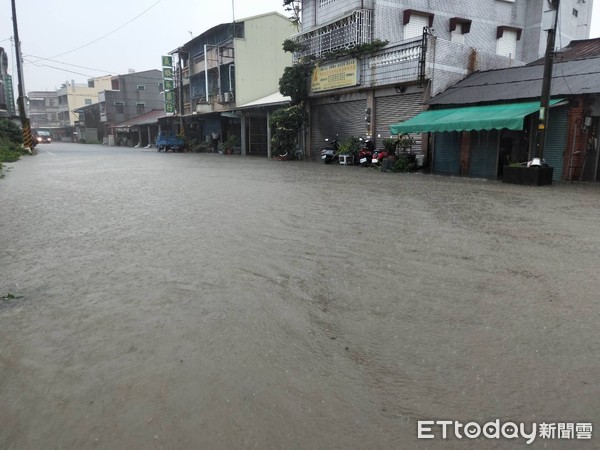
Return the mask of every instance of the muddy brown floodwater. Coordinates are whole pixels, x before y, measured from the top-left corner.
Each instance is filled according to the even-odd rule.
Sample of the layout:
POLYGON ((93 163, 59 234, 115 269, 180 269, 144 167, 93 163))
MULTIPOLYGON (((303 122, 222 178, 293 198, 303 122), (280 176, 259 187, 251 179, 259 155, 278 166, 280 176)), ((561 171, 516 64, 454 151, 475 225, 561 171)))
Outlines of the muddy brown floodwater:
POLYGON ((531 188, 486 181, 413 174, 384 174, 363 168, 200 154, 166 154, 148 150, 55 143, 41 146, 41 154, 18 161, 0 182, 0 449, 227 449, 598 448, 600 428, 593 430, 592 441, 538 438, 528 447, 523 439, 440 439, 417 440, 418 420, 488 421, 592 423, 598 427, 600 411, 600 185, 570 184, 531 188))

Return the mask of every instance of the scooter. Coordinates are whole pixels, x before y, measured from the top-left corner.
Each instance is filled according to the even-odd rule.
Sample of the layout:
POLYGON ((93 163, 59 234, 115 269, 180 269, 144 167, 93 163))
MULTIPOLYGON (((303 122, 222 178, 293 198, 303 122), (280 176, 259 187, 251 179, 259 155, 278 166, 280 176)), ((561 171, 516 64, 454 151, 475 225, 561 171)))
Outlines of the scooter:
POLYGON ((360 166, 366 167, 370 166, 373 156, 373 151, 375 150, 375 146, 368 135, 365 139, 359 138, 361 142, 361 148, 358 154, 358 162, 360 166))
MULTIPOLYGON (((331 145, 321 150, 321 158, 325 164, 330 164, 339 158, 338 150, 339 148, 339 144, 338 140, 339 134, 336 134, 335 140, 331 141, 331 145)), ((329 142, 329 139, 325 139, 326 142, 329 142)))
POLYGON ((381 163, 383 159, 387 158, 389 155, 388 151, 382 150, 375 150, 373 153, 371 161, 372 164, 377 165, 381 163))

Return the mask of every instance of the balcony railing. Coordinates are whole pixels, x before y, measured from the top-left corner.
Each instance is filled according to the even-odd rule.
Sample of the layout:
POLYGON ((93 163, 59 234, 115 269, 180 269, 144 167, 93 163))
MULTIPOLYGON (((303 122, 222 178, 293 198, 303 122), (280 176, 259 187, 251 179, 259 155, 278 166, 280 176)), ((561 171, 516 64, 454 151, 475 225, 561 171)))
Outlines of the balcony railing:
POLYGON ((423 54, 423 43, 421 38, 416 38, 385 49, 373 55, 366 60, 363 75, 363 85, 372 87, 414 81, 419 79, 420 62, 423 54))
POLYGON ((294 54, 294 63, 305 56, 313 56, 319 58, 329 52, 344 48, 348 48, 357 45, 370 43, 372 39, 372 11, 367 9, 363 9, 354 11, 349 15, 333 22, 299 35, 294 38, 295 42, 302 45, 303 49, 294 54))

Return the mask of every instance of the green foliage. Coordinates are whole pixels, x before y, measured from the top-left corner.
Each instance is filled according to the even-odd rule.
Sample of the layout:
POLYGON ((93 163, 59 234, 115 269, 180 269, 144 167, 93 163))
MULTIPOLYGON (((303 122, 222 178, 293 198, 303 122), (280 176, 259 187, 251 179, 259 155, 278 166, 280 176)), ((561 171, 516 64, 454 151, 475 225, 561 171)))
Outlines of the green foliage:
POLYGON ((21 128, 15 123, 11 120, 7 119, 0 119, 0 138, 5 138, 12 142, 19 144, 23 143, 23 138, 21 128))
POLYGON ((360 44, 345 48, 334 50, 325 54, 323 59, 337 59, 347 57, 358 58, 366 54, 373 53, 382 49, 390 42, 388 41, 383 41, 378 39, 374 39, 371 43, 360 44))
POLYGON ((290 15, 289 19, 291 20, 293 25, 299 30, 300 24, 300 15, 301 9, 300 7, 301 1, 297 0, 283 0, 283 4, 284 8, 290 15))
POLYGON ((303 126, 308 122, 308 117, 302 103, 278 109, 272 113, 269 120, 269 124, 272 129, 272 141, 273 156, 275 157, 287 154, 293 157, 295 153, 294 151, 297 145, 297 141, 298 135, 303 126))
POLYGON ((5 137, 0 137, 0 162, 14 162, 18 160, 22 155, 26 153, 20 144, 18 144, 5 137))
POLYGON ((238 139, 236 135, 229 135, 227 139, 219 143, 219 148, 222 150, 232 150, 237 144, 238 146, 238 139))
POLYGON ((338 153, 341 154, 357 155, 360 150, 361 144, 360 140, 356 137, 351 137, 339 143, 338 153))
POLYGON ((312 73, 313 65, 311 64, 297 64, 285 68, 282 76, 279 81, 279 90, 282 95, 291 97, 292 106, 301 103, 308 98, 309 90, 308 81, 312 73))
POLYGON ((397 139, 393 138, 387 138, 385 139, 384 139, 382 143, 383 143, 384 149, 388 154, 393 155, 395 154, 396 148, 397 139))
POLYGON ((399 135, 397 142, 397 147, 401 148, 404 152, 409 151, 415 143, 415 140, 409 135, 407 134, 403 134, 405 135, 399 135))
POLYGON ((393 173, 394 172, 408 172, 409 170, 410 161, 407 154, 401 153, 398 157, 392 168, 393 173))
POLYGON ((282 45, 284 51, 287 52, 292 53, 297 52, 303 50, 304 46, 301 44, 291 39, 285 39, 282 45))

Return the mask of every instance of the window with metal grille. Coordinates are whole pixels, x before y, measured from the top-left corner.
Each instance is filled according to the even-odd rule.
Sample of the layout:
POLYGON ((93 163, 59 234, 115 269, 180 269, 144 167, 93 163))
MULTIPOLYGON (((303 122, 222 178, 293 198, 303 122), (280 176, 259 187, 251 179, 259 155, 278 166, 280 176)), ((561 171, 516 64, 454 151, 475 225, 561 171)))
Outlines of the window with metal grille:
POLYGON ((411 10, 405 10, 403 14, 404 15, 403 22, 404 26, 403 35, 404 40, 412 39, 423 35, 423 29, 432 26, 433 18, 433 14, 411 10))
POLYGON ((320 7, 322 7, 329 4, 334 2, 336 0, 320 0, 320 7))
POLYGON ((521 30, 516 28, 502 26, 498 28, 497 35, 497 39, 496 54, 514 59, 516 58, 516 54, 517 42, 520 38, 521 30))

